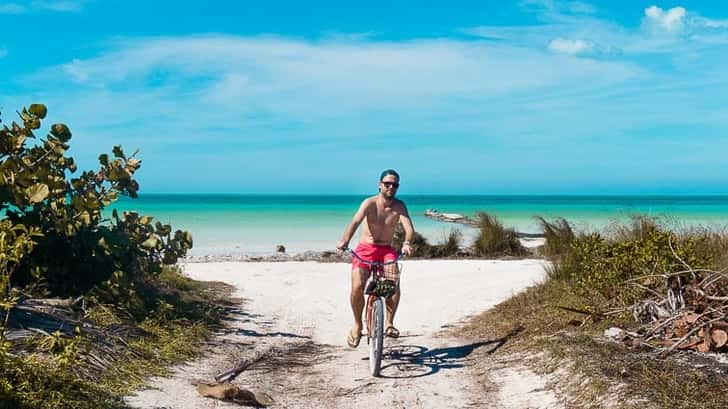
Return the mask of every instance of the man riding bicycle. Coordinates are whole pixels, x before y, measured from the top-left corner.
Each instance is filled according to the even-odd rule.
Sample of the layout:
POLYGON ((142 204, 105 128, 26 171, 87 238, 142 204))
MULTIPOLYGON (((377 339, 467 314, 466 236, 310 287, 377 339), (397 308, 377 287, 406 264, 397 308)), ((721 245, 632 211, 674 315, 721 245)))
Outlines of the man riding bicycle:
MULTIPOLYGON (((405 204, 394 197, 399 186, 399 174, 390 168, 381 173, 379 184, 379 194, 365 199, 361 204, 352 221, 345 230, 341 241, 337 244, 337 248, 342 250, 348 248, 349 242, 362 221, 367 220, 364 224, 360 242, 354 251, 364 260, 372 262, 385 262, 397 260, 397 253, 391 246, 397 223, 401 223, 406 233, 401 252, 410 256, 412 250, 410 244, 414 233, 414 229, 405 204)), ((364 306, 364 286, 370 274, 368 266, 355 258, 352 263, 350 303, 354 316, 354 326, 349 332, 346 343, 353 348, 358 347, 362 334, 362 314, 364 306)), ((387 312, 385 322, 385 335, 395 338, 399 336, 399 332, 392 322, 400 300, 400 290, 398 285, 396 292, 387 299, 387 312)), ((384 267, 391 272, 396 272, 397 264, 393 263, 384 267)))

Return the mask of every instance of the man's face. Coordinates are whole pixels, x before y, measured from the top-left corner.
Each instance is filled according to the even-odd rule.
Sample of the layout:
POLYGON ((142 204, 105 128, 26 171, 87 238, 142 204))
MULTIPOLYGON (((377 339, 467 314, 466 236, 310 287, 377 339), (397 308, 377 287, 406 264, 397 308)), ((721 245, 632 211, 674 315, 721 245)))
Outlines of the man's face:
POLYGON ((380 186, 380 191, 385 197, 390 198, 394 197, 399 186, 398 179, 395 175, 387 175, 380 181, 379 188, 380 186))

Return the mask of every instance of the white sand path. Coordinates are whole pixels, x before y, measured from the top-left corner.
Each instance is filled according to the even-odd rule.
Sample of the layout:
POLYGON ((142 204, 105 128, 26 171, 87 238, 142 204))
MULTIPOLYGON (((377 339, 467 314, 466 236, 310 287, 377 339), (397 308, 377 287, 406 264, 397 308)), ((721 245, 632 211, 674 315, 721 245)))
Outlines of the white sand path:
MULTIPOLYGON (((385 358, 382 378, 372 378, 368 373, 366 337, 356 351, 345 346, 345 335, 353 322, 348 301, 349 266, 341 263, 294 262, 276 263, 192 263, 184 266, 184 272, 194 279, 223 281, 235 286, 245 301, 241 317, 235 324, 239 329, 220 337, 227 343, 242 345, 241 357, 250 356, 252 351, 272 347, 294 347, 303 343, 315 344, 318 352, 307 359, 310 365, 303 367, 245 371, 235 380, 236 384, 267 393, 275 400, 275 408, 345 408, 370 407, 373 401, 382 402, 379 406, 391 408, 440 407, 513 407, 497 401, 485 402, 479 388, 473 385, 467 357, 473 349, 491 344, 488 340, 470 345, 461 341, 436 336, 438 330, 489 308, 544 277, 543 261, 537 260, 490 261, 486 260, 423 261, 404 261, 401 281, 403 296, 395 322, 403 336, 396 340, 388 340, 389 353, 385 358)), ((192 383, 211 381, 215 374, 234 365, 240 357, 211 356, 178 368, 172 377, 154 380, 155 389, 141 391, 127 400, 132 406, 148 408, 205 408, 237 406, 198 396, 192 383)), ((522 407, 547 407, 532 401, 522 407)), ((508 393, 509 385, 501 385, 501 396, 508 393)))

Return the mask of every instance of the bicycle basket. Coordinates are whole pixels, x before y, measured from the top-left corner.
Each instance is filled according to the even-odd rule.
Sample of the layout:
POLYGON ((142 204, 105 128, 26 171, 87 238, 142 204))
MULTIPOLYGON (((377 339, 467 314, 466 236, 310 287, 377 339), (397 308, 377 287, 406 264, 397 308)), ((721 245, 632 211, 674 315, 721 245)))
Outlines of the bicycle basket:
POLYGON ((375 295, 384 297, 386 298, 392 296, 396 290, 397 284, 394 280, 380 278, 374 281, 375 285, 373 291, 375 295))
POLYGON ((365 293, 387 298, 393 295, 396 291, 399 280, 399 271, 392 271, 384 272, 380 271, 373 274, 373 278, 369 282, 366 288, 365 293))

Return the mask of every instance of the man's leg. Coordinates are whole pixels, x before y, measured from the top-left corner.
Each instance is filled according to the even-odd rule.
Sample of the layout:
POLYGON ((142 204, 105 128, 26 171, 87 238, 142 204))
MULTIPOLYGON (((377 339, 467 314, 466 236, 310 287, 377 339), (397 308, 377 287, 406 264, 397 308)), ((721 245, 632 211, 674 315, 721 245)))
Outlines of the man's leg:
MULTIPOLYGON (((385 329, 390 327, 394 327, 393 321, 397 310, 400 299, 400 287, 399 282, 395 293, 391 297, 387 298, 387 312, 385 322, 385 329)), ((394 269, 388 271, 388 275, 395 273, 395 276, 398 276, 397 272, 398 268, 397 264, 391 264, 386 266, 387 269, 394 269)))
POLYGON ((351 330, 351 333, 356 335, 361 333, 363 328, 362 319, 362 314, 365 302, 364 297, 364 286, 368 277, 368 270, 357 267, 353 267, 351 275, 351 288, 350 301, 352 310, 354 317, 354 326, 351 330))

